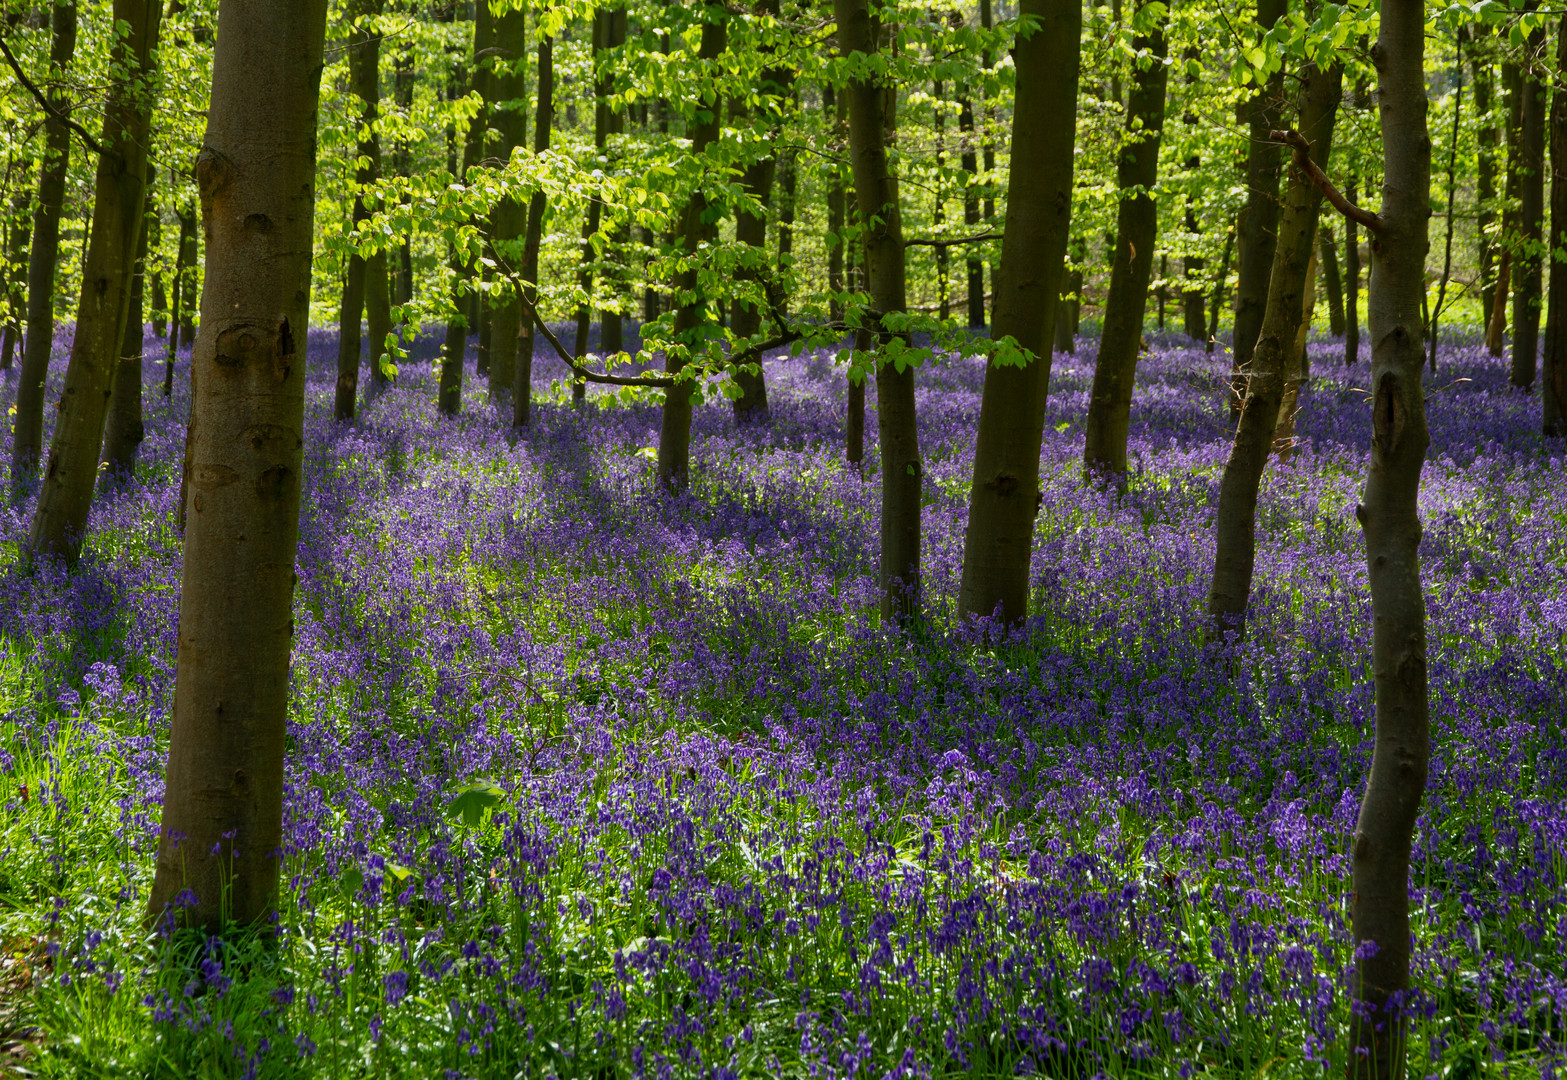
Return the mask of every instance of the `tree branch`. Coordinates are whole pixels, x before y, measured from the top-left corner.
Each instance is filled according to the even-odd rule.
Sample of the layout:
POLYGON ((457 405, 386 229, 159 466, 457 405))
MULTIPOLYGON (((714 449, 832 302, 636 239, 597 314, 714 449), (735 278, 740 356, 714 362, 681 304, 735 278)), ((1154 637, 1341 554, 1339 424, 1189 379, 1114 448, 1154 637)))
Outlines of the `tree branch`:
POLYGON ((665 376, 617 376, 593 371, 578 361, 544 322, 535 304, 528 299, 524 291, 519 288, 516 293, 535 325, 550 343, 560 357, 575 374, 587 381, 599 384, 622 386, 635 386, 666 389, 674 387, 686 380, 665 376))
POLYGON ((1314 183, 1333 206, 1345 217, 1360 224, 1372 232, 1381 233, 1385 227, 1383 220, 1376 214, 1349 202, 1317 165, 1310 158, 1310 144, 1301 133, 1292 129, 1287 131, 1274 130, 1269 133, 1270 141, 1291 146, 1295 163, 1314 183))
POLYGON ((941 248, 988 241, 1002 238, 1002 233, 986 232, 974 236, 948 239, 924 238, 905 239, 904 247, 921 246, 929 246, 941 248))
POLYGON ((27 77, 3 36, 0 36, 0 49, 17 79, 30 93, 50 117, 63 124, 75 132, 89 149, 101 156, 108 156, 104 148, 89 132, 76 122, 67 114, 59 110, 37 86, 27 77))

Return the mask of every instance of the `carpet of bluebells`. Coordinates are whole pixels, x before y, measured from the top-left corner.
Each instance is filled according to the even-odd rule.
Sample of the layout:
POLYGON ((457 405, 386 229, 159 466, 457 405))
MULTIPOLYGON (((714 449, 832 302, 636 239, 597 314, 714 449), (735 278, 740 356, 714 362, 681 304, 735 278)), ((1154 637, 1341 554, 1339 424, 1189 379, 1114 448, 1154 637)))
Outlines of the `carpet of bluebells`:
MULTIPOLYGON (((1369 760, 1372 704, 1365 555, 1353 512, 1369 446, 1365 368, 1343 369, 1337 345, 1318 344, 1291 460, 1270 465, 1261 502, 1255 611, 1247 641, 1220 655, 1201 645, 1216 496, 1229 433, 1217 357, 1166 340, 1142 359, 1133 411, 1133 477, 1124 492, 1083 483, 1079 461, 1094 342, 1055 360, 1033 578, 1035 616, 1020 633, 953 619, 983 361, 941 355, 919 374, 920 435, 928 466, 926 619, 902 633, 879 624, 874 583, 878 490, 873 437, 864 474, 843 462, 844 380, 828 354, 770 358, 771 424, 738 429, 721 399, 697 410, 691 492, 668 497, 653 482, 658 409, 607 395, 576 411, 555 388, 519 437, 471 383, 460 420, 436 415, 429 341, 355 424, 331 422, 333 339, 312 335, 281 908, 273 934, 199 940, 144 929, 173 684, 180 551, 175 509, 189 393, 185 355, 169 401, 148 370, 148 435, 137 476, 105 486, 78 571, 17 565, 31 503, 0 510, 0 1002, 0 1033, 31 1048, 8 1067, 48 1076, 744 1077, 1310 1077, 1343 1070, 1351 967, 1346 850, 1369 760)), ((1433 439, 1422 494, 1434 757, 1414 854, 1415 979, 1411 1069, 1424 1077, 1556 1076, 1567 1064, 1567 453, 1541 447, 1537 399, 1507 389, 1505 368, 1472 345, 1451 350, 1428 382, 1433 439)))

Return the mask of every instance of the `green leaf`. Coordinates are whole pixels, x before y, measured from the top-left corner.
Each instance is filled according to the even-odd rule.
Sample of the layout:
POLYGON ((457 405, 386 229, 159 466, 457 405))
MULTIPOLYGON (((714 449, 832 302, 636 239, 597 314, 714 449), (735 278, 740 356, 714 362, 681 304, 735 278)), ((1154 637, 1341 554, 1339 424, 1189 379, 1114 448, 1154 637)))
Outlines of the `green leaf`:
POLYGON ((465 827, 475 827, 480 824, 486 811, 500 804, 506 797, 504 792, 488 779, 478 779, 461 788, 448 804, 448 813, 455 819, 460 818, 465 827))

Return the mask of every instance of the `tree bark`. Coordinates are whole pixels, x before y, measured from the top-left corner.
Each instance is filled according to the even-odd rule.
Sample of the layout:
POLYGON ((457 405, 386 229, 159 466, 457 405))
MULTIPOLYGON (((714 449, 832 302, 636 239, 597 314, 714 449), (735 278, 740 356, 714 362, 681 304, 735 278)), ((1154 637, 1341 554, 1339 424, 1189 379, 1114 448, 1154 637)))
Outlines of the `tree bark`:
POLYGON ((1086 471, 1121 477, 1126 473, 1130 404, 1152 266, 1157 225, 1157 205, 1153 196, 1164 113, 1167 72, 1165 65, 1167 10, 1159 14, 1148 33, 1135 36, 1133 50, 1149 60, 1134 73, 1127 112, 1128 126, 1117 165, 1117 186, 1121 193, 1117 214, 1117 230, 1109 288, 1086 425, 1085 462, 1086 471))
POLYGON ((209 242, 199 337, 194 351, 192 421, 187 440, 187 490, 175 692, 160 841, 148 912, 155 920, 173 905, 174 918, 216 931, 226 923, 259 924, 274 910, 280 861, 284 752, 303 453, 305 364, 314 208, 315 130, 327 6, 325 0, 220 0, 211 103, 196 170, 209 242))
MULTIPOLYGON (((1243 634, 1255 561, 1256 504, 1262 475, 1274 443, 1300 326, 1322 193, 1310 177, 1292 160, 1279 214, 1267 311, 1246 376, 1242 410, 1221 481, 1216 518, 1215 558, 1207 604, 1212 640, 1243 634)), ((1312 145, 1310 159, 1325 170, 1330 158, 1337 109, 1342 93, 1342 70, 1336 67, 1324 72, 1311 63, 1301 70, 1299 130, 1312 145)))
MULTIPOLYGON (((753 151, 762 155, 747 165, 740 181, 746 192, 759 203, 758 213, 739 212, 736 217, 736 241, 754 248, 759 259, 765 259, 767 208, 771 200, 777 165, 777 156, 758 145, 753 151)), ((759 356, 753 363, 734 369, 732 375, 740 393, 733 401, 733 414, 737 423, 765 422, 769 413, 765 373, 759 356)), ((730 327, 737 339, 755 338, 762 330, 763 312, 756 304, 738 297, 731 302, 730 327)), ((767 102, 786 93, 789 71, 778 67, 771 67, 763 72, 759 92, 762 97, 764 117, 770 120, 775 110, 767 102)), ((742 98, 730 101, 730 115, 734 127, 741 128, 751 115, 742 98)), ((757 0, 757 15, 777 17, 777 0, 757 0)), ((756 280, 755 273, 743 273, 743 280, 756 280)))
POLYGON ((115 75, 105 106, 95 178, 94 211, 70 355, 44 475, 27 542, 33 555, 50 555, 73 566, 79 559, 101 458, 105 423, 124 338, 132 274, 142 230, 152 103, 152 78, 162 11, 161 0, 113 0, 115 25, 128 27, 127 35, 117 39, 113 55, 115 75))
MULTIPOLYGON (((845 90, 856 207, 865 240, 865 264, 870 302, 867 317, 877 342, 876 378, 882 485, 880 533, 881 549, 879 582, 882 594, 881 609, 884 620, 903 620, 919 611, 923 472, 916 421, 914 367, 885 359, 885 350, 896 335, 885 320, 906 311, 905 249, 897 178, 889 162, 888 145, 895 130, 896 87, 879 77, 852 78, 845 90)), ((880 26, 872 17, 868 0, 833 0, 841 55, 872 57, 879 51, 880 26)))
MULTIPOLYGON (((975 116, 971 97, 965 94, 960 101, 959 129, 962 144, 961 163, 965 175, 963 217, 967 233, 973 235, 979 234, 980 206, 978 183, 978 162, 975 127, 975 116)), ((966 290, 968 327, 983 328, 986 324, 983 262, 971 247, 966 256, 966 290)))
POLYGON ((45 154, 39 177, 38 195, 35 205, 28 269, 25 334, 17 390, 11 459, 11 501, 16 502, 34 481, 42 450, 44 390, 52 348, 54 324, 54 283, 59 254, 59 233, 69 161, 70 130, 60 117, 69 116, 71 98, 59 79, 73 59, 77 35, 77 11, 75 3, 59 3, 52 9, 50 58, 51 72, 55 77, 48 92, 53 114, 45 119, 45 154))
MULTIPOLYGON (((514 363, 512 423, 514 427, 525 427, 530 421, 531 397, 531 373, 535 342, 534 323, 530 316, 519 319, 514 363)), ((553 39, 546 34, 538 43, 535 131, 533 145, 535 156, 549 150, 553 116, 554 75, 553 58, 553 39)), ((526 309, 531 312, 537 304, 539 256, 547 197, 541 187, 532 192, 530 199, 521 273, 526 309)))
POLYGON ((1505 62, 1502 66, 1502 80, 1507 102, 1508 119, 1504 132, 1507 160, 1504 188, 1505 197, 1501 231, 1501 253, 1490 319, 1487 325, 1486 344, 1490 356, 1501 358, 1506 350, 1507 316, 1507 299, 1512 289, 1513 279, 1512 265, 1516 260, 1516 248, 1520 225, 1519 213, 1512 208, 1518 205, 1521 198, 1519 164, 1521 154, 1520 133, 1523 122, 1523 88, 1521 71, 1515 64, 1505 62))
POLYGON ((196 205, 191 204, 184 210, 181 219, 180 250, 176 262, 183 265, 183 274, 178 285, 183 293, 182 316, 178 321, 177 334, 178 349, 189 349, 193 347, 196 331, 195 317, 199 303, 198 286, 201 235, 199 230, 196 205))
MULTIPOLYGON (((514 149, 527 143, 524 63, 527 40, 524 8, 519 8, 495 15, 493 72, 487 83, 493 93, 489 128, 497 135, 487 153, 501 165, 510 160, 514 149)), ((487 353, 489 388, 492 401, 511 391, 516 365, 521 303, 514 295, 496 296, 490 307, 490 330, 487 353)), ((517 256, 512 250, 525 233, 527 208, 520 200, 507 198, 492 210, 492 235, 499 255, 502 244, 507 252, 499 256, 509 262, 517 256)))
POLYGON ((1494 248, 1491 231, 1494 220, 1495 168, 1497 133, 1492 112, 1492 91, 1493 63, 1478 45, 1471 56, 1473 104, 1478 123, 1477 138, 1478 145, 1476 183, 1476 238, 1479 266, 1479 289, 1484 327, 1489 327, 1492 320, 1492 307, 1494 299, 1494 248))
MULTIPOLYGON (((127 314, 104 439, 103 458, 106 478, 113 482, 122 481, 133 473, 138 449, 145 436, 143 416, 143 368, 145 335, 144 302, 150 219, 144 213, 130 285, 127 314)), ((149 186, 152 181, 153 171, 149 166, 147 173, 149 186)))
MULTIPOLYGON (((828 258, 829 317, 832 322, 840 322, 844 317, 843 304, 840 298, 846 287, 844 273, 847 240, 844 234, 845 224, 845 194, 841 166, 836 158, 830 158, 827 165, 828 178, 826 195, 829 233, 828 258)), ((826 121, 832 132, 831 147, 838 152, 845 150, 847 124, 846 99, 837 96, 829 84, 823 87, 823 105, 826 121)))
POLYGON ((1216 347, 1220 312, 1227 292, 1229 271, 1234 248, 1237 229, 1233 226, 1228 230, 1222 252, 1219 270, 1215 278, 1208 314, 1208 328, 1205 345, 1205 353, 1211 355, 1216 347))
MULTIPOLYGON (((438 386, 438 408, 441 413, 454 416, 460 413, 467 339, 479 319, 474 318, 479 298, 476 279, 477 265, 472 260, 459 261, 454 250, 450 258, 455 282, 451 299, 454 311, 448 318, 438 386)), ((493 42, 493 18, 487 3, 478 3, 474 9, 474 28, 470 83, 470 89, 481 96, 481 108, 471 120, 464 139, 460 181, 466 184, 469 171, 477 165, 483 152, 483 142, 488 120, 488 103, 493 95, 487 90, 488 54, 493 42)))
POLYGON ((1421 472, 1429 441, 1421 379, 1423 356, 1418 310, 1425 291, 1424 263, 1428 244, 1430 149, 1423 54, 1425 23, 1421 0, 1382 0, 1379 38, 1372 55, 1379 73, 1385 184, 1381 231, 1374 245, 1368 310, 1372 355, 1372 436, 1367 480, 1357 514, 1364 531, 1372 606, 1371 658, 1374 672, 1375 730, 1371 768, 1352 843, 1351 938, 1374 948, 1357 951, 1356 1008, 1350 1018, 1350 1076, 1355 1080, 1404 1076, 1407 1021, 1397 1010, 1398 999, 1408 989, 1410 952, 1409 865, 1413 832, 1426 782, 1429 751, 1425 614, 1418 549, 1422 532, 1417 503, 1421 472))
POLYGON ((1330 223, 1324 221, 1319 226, 1318 239, 1321 280, 1328 299, 1330 334, 1335 337, 1341 337, 1346 331, 1343 286, 1338 256, 1337 245, 1330 223))
MULTIPOLYGON (((1552 96, 1550 119, 1550 152, 1551 160, 1550 215, 1551 235, 1548 249, 1552 254, 1542 376, 1543 430, 1546 437, 1567 438, 1567 263, 1559 253, 1567 250, 1567 95, 1559 88, 1552 96)), ((1557 72, 1567 72, 1567 17, 1558 25, 1557 72)))
POLYGON ((27 177, 25 173, 10 201, 4 280, 6 306, 3 339, 0 343, 0 371, 11 370, 21 336, 26 303, 26 279, 29 243, 31 236, 30 198, 26 188, 27 177))
MULTIPOLYGON (((607 69, 595 83, 595 145, 603 149, 610 137, 623 133, 625 128, 625 110, 611 106, 607 100, 614 89, 614 82, 607 69)), ((614 50, 624 45, 627 38, 627 11, 623 8, 599 8, 595 19, 602 21, 603 50, 614 50)), ((623 321, 619 309, 605 308, 599 311, 601 351, 608 356, 623 350, 623 321)), ((612 225, 610 241, 624 240, 625 226, 621 223, 612 225)), ((585 384, 573 382, 574 397, 580 392, 585 397, 585 384)), ((623 280, 617 292, 624 288, 623 280)))
POLYGON ((1003 362, 995 356, 985 370, 964 550, 958 613, 1018 622, 1026 617, 1035 519, 1040 503, 1039 464, 1051 364, 1051 344, 1070 229, 1082 7, 1078 0, 1023 0, 1020 15, 1037 20, 1031 34, 1021 32, 1014 51, 1016 82, 1006 224, 995 282, 994 339, 1012 338, 1024 354, 1003 362))
MULTIPOLYGON (((708 304, 700 289, 700 277, 696 263, 701 245, 717 237, 717 224, 703 222, 710 202, 701 190, 694 193, 684 210, 680 228, 680 247, 689 265, 676 276, 675 289, 679 305, 674 322, 674 346, 665 354, 666 371, 677 375, 686 365, 686 354, 699 348, 709 331, 708 304)), ((689 452, 694 384, 682 384, 666 390, 657 455, 657 473, 660 484, 675 491, 685 490, 689 481, 689 452)), ((688 125, 692 154, 703 162, 704 173, 708 148, 719 140, 721 100, 716 99, 697 101, 698 109, 688 125)), ((703 21, 697 61, 709 63, 719 58, 726 48, 728 26, 723 22, 703 21)))
MULTIPOLYGON (((1514 386, 1526 390, 1533 386, 1537 370, 1543 266, 1539 251, 1543 241, 1546 86, 1538 77, 1524 76, 1521 85, 1522 104, 1519 143, 1519 208, 1517 249, 1512 261, 1513 299, 1510 383, 1514 386)), ((1544 30, 1536 29, 1527 40, 1526 51, 1532 56, 1542 53, 1544 46, 1544 30)))
MULTIPOLYGON (((361 357, 361 314, 368 310, 372 378, 380 373, 380 358, 390 325, 389 298, 386 292, 386 258, 384 250, 367 257, 356 251, 350 255, 340 304, 338 358, 334 418, 341 421, 352 420, 356 413, 361 357)), ((381 15, 384 0, 353 0, 348 13, 356 22, 347 52, 350 89, 359 100, 356 173, 352 225, 357 230, 372 215, 365 199, 367 189, 378 181, 381 163, 380 140, 375 128, 379 113, 380 29, 372 22, 381 15)))
MULTIPOLYGON (((1347 368, 1358 362, 1360 342, 1360 327, 1359 308, 1361 265, 1357 224, 1353 219, 1345 218, 1345 364, 1347 368)), ((1355 181, 1351 178, 1345 185, 1345 195, 1353 204, 1357 197, 1355 181)))
MULTIPOLYGON (((1235 296, 1230 407, 1232 417, 1237 417, 1244 398, 1245 369, 1249 364, 1264 320, 1271 276, 1279 210, 1278 197, 1282 159, 1280 148, 1270 142, 1268 132, 1277 127, 1284 96, 1282 71, 1273 75, 1258 95, 1243 106, 1243 116, 1249 128, 1246 164, 1247 198, 1238 229, 1237 248, 1238 270, 1235 296)), ((1257 22, 1263 29, 1271 28, 1288 10, 1288 0, 1258 0, 1257 22)))

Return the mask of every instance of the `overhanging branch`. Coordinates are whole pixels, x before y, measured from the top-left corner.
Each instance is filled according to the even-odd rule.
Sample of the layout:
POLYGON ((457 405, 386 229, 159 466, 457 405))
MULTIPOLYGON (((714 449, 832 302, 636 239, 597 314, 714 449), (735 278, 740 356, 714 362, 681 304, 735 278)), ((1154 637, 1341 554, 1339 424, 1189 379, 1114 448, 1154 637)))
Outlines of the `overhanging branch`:
POLYGON ((27 77, 3 36, 0 36, 0 49, 16 77, 35 99, 50 117, 63 124, 75 132, 87 147, 101 156, 107 156, 103 147, 89 132, 76 122, 67 114, 59 110, 37 86, 27 77))
POLYGON ((1345 217, 1360 224, 1369 230, 1380 233, 1386 228, 1383 220, 1376 214, 1350 202, 1310 158, 1310 144, 1301 133, 1292 129, 1287 131, 1273 130, 1269 136, 1271 140, 1292 147, 1294 162, 1314 183, 1333 206, 1345 217))

